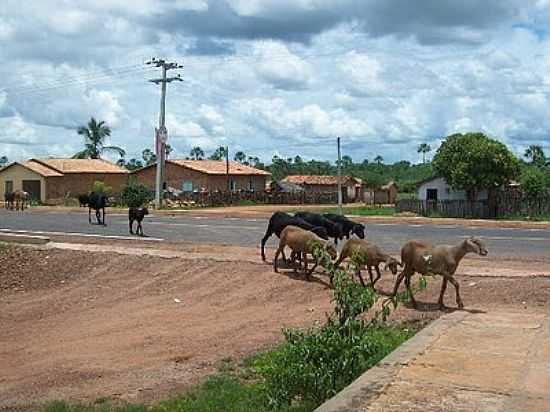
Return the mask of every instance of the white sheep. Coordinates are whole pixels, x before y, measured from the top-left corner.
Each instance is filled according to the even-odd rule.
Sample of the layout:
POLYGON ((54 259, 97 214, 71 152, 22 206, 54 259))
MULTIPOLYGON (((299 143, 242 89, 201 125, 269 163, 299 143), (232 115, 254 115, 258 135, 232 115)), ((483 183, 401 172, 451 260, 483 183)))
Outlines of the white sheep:
POLYGON ((440 310, 444 308, 443 298, 448 282, 454 285, 456 292, 456 303, 461 310, 464 306, 459 291, 459 286, 457 281, 453 277, 460 262, 467 253, 475 253, 485 257, 488 253, 483 241, 475 237, 471 237, 464 240, 457 245, 453 246, 435 246, 419 241, 412 240, 406 243, 401 250, 401 259, 404 266, 404 270, 399 275, 396 281, 393 293, 394 297, 396 295, 401 282, 405 278, 405 285, 410 296, 413 307, 417 307, 410 285, 410 280, 416 271, 423 275, 431 274, 444 276, 439 299, 440 310))
POLYGON ((318 264, 316 262, 308 272, 308 261, 307 254, 313 254, 315 247, 321 247, 326 250, 333 260, 337 255, 336 249, 330 241, 322 239, 314 233, 295 226, 289 225, 281 233, 278 250, 277 250, 273 261, 274 267, 274 271, 278 273, 278 258, 286 246, 290 248, 295 256, 303 257, 304 263, 304 270, 308 280, 318 264))

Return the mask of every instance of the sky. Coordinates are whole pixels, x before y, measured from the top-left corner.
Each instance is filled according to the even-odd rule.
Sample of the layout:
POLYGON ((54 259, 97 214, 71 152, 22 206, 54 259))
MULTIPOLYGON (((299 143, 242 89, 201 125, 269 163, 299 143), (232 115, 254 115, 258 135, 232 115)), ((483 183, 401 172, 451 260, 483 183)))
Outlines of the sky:
POLYGON ((144 63, 154 56, 183 64, 184 69, 169 71, 169 77, 179 73, 184 81, 170 83, 167 88, 166 123, 174 157, 186 157, 193 146, 200 146, 208 155, 221 145, 228 146, 232 155, 239 150, 269 163, 273 156, 336 160, 336 137, 342 137, 342 153, 359 162, 381 154, 387 163, 403 160, 418 162, 422 159, 415 149, 422 142, 437 148, 445 135, 479 130, 504 142, 519 156, 531 144, 540 144, 550 153, 550 0, 426 0, 422 1, 384 0, 1 0, 0 9, 0 154, 17 161, 32 157, 69 157, 81 149, 83 142, 75 130, 93 117, 109 124, 113 133, 107 143, 125 148, 128 159, 141 156, 142 149, 153 148, 154 127, 158 125, 160 87, 147 80, 160 77, 160 69, 144 63))

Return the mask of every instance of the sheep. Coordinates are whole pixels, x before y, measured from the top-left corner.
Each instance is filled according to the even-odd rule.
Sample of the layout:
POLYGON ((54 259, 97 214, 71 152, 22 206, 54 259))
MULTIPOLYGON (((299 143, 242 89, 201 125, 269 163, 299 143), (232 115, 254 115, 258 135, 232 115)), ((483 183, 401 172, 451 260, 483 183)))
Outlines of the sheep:
POLYGON ((319 246, 325 249, 332 259, 335 259, 337 255, 336 249, 332 243, 319 237, 314 233, 303 229, 299 227, 290 225, 285 228, 281 233, 279 245, 274 258, 273 263, 275 272, 278 273, 278 266, 277 264, 279 255, 287 245, 290 249, 299 256, 303 256, 304 264, 304 272, 305 270, 307 281, 319 263, 315 263, 312 268, 308 271, 308 263, 307 254, 313 254, 315 246, 319 246))
POLYGON ((104 194, 100 193, 91 192, 89 196, 89 201, 88 205, 89 209, 89 223, 92 224, 91 217, 91 210, 94 209, 96 214, 97 224, 99 225, 103 224, 104 226, 106 225, 105 218, 105 209, 107 202, 107 198, 104 194), (101 219, 101 209, 103 212, 103 219, 101 219))
MULTIPOLYGON (((394 258, 381 250, 378 246, 361 239, 349 239, 344 245, 338 259, 335 263, 335 267, 337 267, 347 258, 351 257, 358 253, 361 263, 365 265, 369 274, 371 286, 374 288, 376 282, 380 279, 381 275, 379 268, 380 263, 385 263, 384 270, 390 270, 395 276, 398 271, 398 266, 404 266, 394 258), (377 273, 377 277, 373 279, 372 267, 374 267, 377 273)), ((361 268, 358 266, 356 273, 360 280, 362 285, 366 286, 361 274, 361 268)), ((332 282, 332 276, 330 280, 332 282)))
POLYGON ((142 221, 145 216, 149 214, 148 209, 145 207, 140 208, 130 207, 128 212, 129 222, 129 233, 134 235, 133 229, 133 225, 134 221, 137 221, 137 225, 136 234, 140 236, 144 236, 143 231, 142 225, 142 221))
MULTIPOLYGON (((266 232, 261 242, 261 252, 262 260, 266 261, 265 252, 265 245, 270 236, 275 235, 280 238, 282 230, 290 225, 296 226, 313 232, 323 239, 328 239, 328 235, 326 229, 323 227, 312 225, 302 219, 295 217, 283 212, 275 212, 270 218, 266 232)), ((283 260, 287 261, 283 251, 283 260)))
POLYGON ((342 225, 326 218, 321 215, 315 213, 307 212, 299 212, 295 214, 295 217, 298 217, 315 226, 321 226, 326 228, 329 237, 335 238, 334 239, 335 244, 337 244, 339 240, 343 239, 343 234, 342 225))
POLYGON ((365 224, 357 223, 341 215, 330 213, 324 213, 322 216, 334 222, 342 224, 343 235, 348 239, 350 239, 351 235, 355 234, 361 239, 365 239, 365 228, 366 230, 365 224))
POLYGON ((393 292, 394 297, 396 295, 401 282, 405 278, 405 285, 410 296, 413 307, 417 309, 417 304, 412 293, 410 282, 411 277, 417 272, 423 275, 430 274, 437 275, 441 275, 443 279, 438 303, 441 310, 445 308, 443 301, 444 294, 449 281, 454 287, 456 292, 456 302, 460 310, 464 307, 459 291, 459 283, 454 279, 454 275, 460 262, 467 253, 475 253, 482 256, 486 256, 488 252, 483 241, 475 237, 469 237, 458 244, 454 246, 434 246, 430 244, 413 240, 406 243, 401 250, 401 259, 405 269, 398 275, 393 292))

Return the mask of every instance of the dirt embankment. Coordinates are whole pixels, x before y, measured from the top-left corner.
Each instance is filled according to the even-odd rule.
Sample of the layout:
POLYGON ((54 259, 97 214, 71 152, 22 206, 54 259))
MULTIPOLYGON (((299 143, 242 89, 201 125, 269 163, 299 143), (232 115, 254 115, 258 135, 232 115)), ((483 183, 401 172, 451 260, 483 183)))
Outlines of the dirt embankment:
MULTIPOLYGON (((144 401, 153 401, 196 383, 214 371, 221 360, 228 357, 238 359, 280 341, 282 327, 306 327, 324 319, 331 306, 331 292, 323 275, 318 274, 315 281, 307 282, 301 277, 274 274, 270 265, 259 263, 142 256, 62 250, 42 250, 11 247, 0 251, 0 409, 38 403, 53 399, 93 400, 102 397, 144 401)), ((467 309, 481 309, 498 305, 533 306, 550 311, 550 278, 512 278, 506 279, 460 276, 461 290, 467 309)), ((428 290, 418 294, 419 312, 403 306, 393 316, 397 319, 417 320, 438 317, 436 303, 440 285, 439 280, 430 280, 428 290)), ((393 278, 387 275, 380 282, 381 290, 388 292, 392 289, 393 278)), ((454 289, 448 287, 446 303, 454 306, 454 289)))

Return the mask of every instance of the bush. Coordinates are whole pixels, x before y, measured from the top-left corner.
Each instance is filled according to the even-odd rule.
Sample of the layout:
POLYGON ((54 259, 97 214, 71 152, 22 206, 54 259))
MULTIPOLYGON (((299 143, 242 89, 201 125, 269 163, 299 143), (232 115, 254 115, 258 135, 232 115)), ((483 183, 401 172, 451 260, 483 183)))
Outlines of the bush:
POLYGON ((91 190, 92 192, 97 193, 103 194, 107 196, 110 196, 112 192, 112 187, 106 185, 104 182, 100 181, 95 181, 92 186, 91 190))
POLYGON ((349 273, 353 273, 360 262, 358 256, 353 256, 351 265, 345 270, 335 269, 326 253, 319 248, 313 256, 334 276, 335 287, 334 292, 335 311, 323 326, 305 331, 284 330, 285 343, 272 357, 268 366, 263 365, 262 372, 265 378, 266 389, 271 405, 277 407, 289 406, 297 401, 317 406, 343 389, 367 369, 371 367, 413 334, 398 328, 389 328, 382 325, 378 319, 385 320, 390 312, 390 305, 397 306, 397 302, 407 298, 406 293, 394 298, 387 298, 368 322, 359 316, 375 305, 379 297, 373 288, 360 286, 350 278, 349 273))
POLYGON ((536 168, 526 168, 523 172, 520 179, 521 186, 522 190, 528 199, 532 200, 537 199, 543 196, 545 192, 546 188, 546 177, 544 173, 540 170, 536 168))
POLYGON ((134 179, 130 178, 128 182, 123 188, 121 192, 121 200, 123 204, 129 207, 141 207, 146 204, 150 202, 153 198, 151 191, 144 185, 136 183, 134 179))

